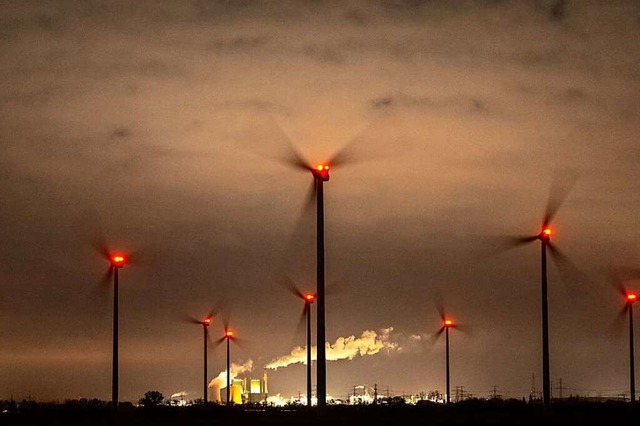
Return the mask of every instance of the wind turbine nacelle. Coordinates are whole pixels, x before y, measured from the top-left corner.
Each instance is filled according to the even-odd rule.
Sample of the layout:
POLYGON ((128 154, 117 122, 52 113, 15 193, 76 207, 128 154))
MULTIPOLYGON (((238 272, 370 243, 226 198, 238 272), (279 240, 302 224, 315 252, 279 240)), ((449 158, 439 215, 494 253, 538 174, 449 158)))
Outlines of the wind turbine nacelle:
POLYGON ((328 181, 330 177, 329 174, 329 166, 327 165, 323 165, 321 164, 312 169, 312 172, 315 178, 320 179, 323 181, 328 181))

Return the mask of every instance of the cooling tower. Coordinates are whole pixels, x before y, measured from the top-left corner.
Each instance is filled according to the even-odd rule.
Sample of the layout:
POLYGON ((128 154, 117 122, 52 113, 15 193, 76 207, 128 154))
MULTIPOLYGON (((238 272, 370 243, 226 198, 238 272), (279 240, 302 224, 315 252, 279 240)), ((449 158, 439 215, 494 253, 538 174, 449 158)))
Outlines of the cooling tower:
POLYGON ((208 399, 210 402, 217 403, 221 403, 221 398, 220 385, 216 383, 212 385, 209 385, 209 394, 208 399))
POLYGON ((238 384, 232 384, 230 388, 230 398, 232 403, 235 404, 241 404, 243 403, 242 398, 242 385, 238 384))

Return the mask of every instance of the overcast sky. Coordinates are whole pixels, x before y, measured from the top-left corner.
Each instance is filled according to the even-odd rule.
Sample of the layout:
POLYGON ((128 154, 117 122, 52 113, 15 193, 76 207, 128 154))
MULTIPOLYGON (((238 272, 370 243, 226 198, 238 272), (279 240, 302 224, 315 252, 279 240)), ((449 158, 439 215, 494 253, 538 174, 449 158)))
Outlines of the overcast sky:
MULTIPOLYGON (((311 163, 324 161, 346 145, 352 162, 331 169, 331 180, 325 183, 326 257, 327 390, 330 396, 343 397, 360 384, 397 394, 444 389, 444 339, 428 339, 441 326, 438 299, 454 319, 469 329, 451 330, 451 384, 481 397, 494 391, 518 399, 541 387, 540 242, 494 254, 494 236, 538 234, 553 181, 570 174, 578 177, 555 215, 553 241, 581 271, 565 282, 553 263, 549 267, 549 317, 552 384, 563 383, 563 394, 614 395, 629 391, 626 322, 614 333, 610 327, 624 303, 605 273, 610 264, 640 268, 640 170, 640 5, 635 1, 478 0, 202 1, 1 1, 0 36, 0 399, 111 398, 112 287, 99 284, 109 264, 90 245, 101 234, 114 249, 137 250, 137 262, 120 269, 120 399, 136 402, 147 390, 202 396, 202 329, 182 321, 187 314, 201 319, 214 305, 223 307, 210 329, 213 342, 222 335, 225 321, 243 341, 231 347, 231 361, 245 370, 240 377, 259 377, 278 360, 287 365, 268 370, 270 394, 295 395, 306 390, 304 365, 287 358, 306 338, 296 330, 303 304, 273 278, 284 274, 307 290, 315 290, 315 217, 304 206, 313 177, 280 162, 292 145, 311 163)), ((226 368, 225 349, 212 343, 209 353, 211 379, 226 368)), ((624 283, 640 291, 640 280, 624 283)))

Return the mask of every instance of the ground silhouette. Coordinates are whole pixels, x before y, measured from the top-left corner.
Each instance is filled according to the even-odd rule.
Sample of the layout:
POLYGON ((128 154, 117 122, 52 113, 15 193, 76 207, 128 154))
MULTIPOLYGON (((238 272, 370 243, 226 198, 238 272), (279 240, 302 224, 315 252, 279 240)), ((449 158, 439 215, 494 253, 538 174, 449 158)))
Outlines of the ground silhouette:
POLYGON ((330 405, 322 410, 301 406, 273 407, 261 405, 242 405, 230 407, 212 404, 179 407, 166 405, 146 407, 123 403, 117 411, 112 410, 109 403, 95 400, 68 401, 64 403, 4 402, 0 416, 0 424, 8 426, 42 426, 51 425, 86 426, 111 425, 134 426, 166 426, 170 425, 201 426, 228 424, 235 426, 256 425, 327 425, 336 426, 372 423, 379 424, 404 424, 432 426, 447 425, 527 425, 608 424, 620 422, 632 424, 640 417, 640 404, 621 401, 594 401, 582 399, 568 399, 556 401, 545 407, 538 402, 527 402, 520 400, 483 400, 477 399, 448 404, 439 404, 427 402, 414 405, 404 404, 352 405, 330 405))

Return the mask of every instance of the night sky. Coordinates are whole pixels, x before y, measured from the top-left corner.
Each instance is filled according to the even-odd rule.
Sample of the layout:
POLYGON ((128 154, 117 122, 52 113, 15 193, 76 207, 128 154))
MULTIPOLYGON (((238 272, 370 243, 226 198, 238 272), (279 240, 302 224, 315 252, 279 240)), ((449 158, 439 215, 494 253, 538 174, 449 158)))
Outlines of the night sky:
MULTIPOLYGON (((267 370, 270 394, 287 397, 306 392, 305 365, 287 358, 306 339, 297 329, 303 303, 278 283, 286 275, 304 290, 315 290, 315 206, 305 206, 313 176, 284 164, 293 147, 314 165, 341 150, 351 161, 333 168, 325 185, 326 261, 327 392, 343 398, 359 384, 397 395, 444 389, 444 339, 430 339, 441 325, 439 304, 466 329, 451 330, 451 385, 477 396, 528 397, 533 383, 541 391, 540 241, 506 251, 494 251, 500 235, 537 235, 552 186, 577 176, 555 215, 552 241, 580 271, 565 276, 549 258, 549 328, 553 393, 588 395, 617 395, 629 391, 627 323, 611 328, 624 302, 607 273, 611 265, 640 268, 640 169, 640 6, 637 1, 468 0, 228 1, 90 1, 2 1, 0 32, 0 399, 62 400, 80 398, 111 399, 112 286, 100 284, 109 264, 91 245, 102 235, 111 247, 136 254, 120 272, 120 400, 136 401, 148 390, 202 397, 202 328, 184 321, 221 307, 210 328, 209 375, 212 380, 226 367, 225 344, 215 346, 227 323, 240 339, 231 345, 231 360, 239 377, 258 378, 267 370)), ((640 281, 630 279, 624 285, 640 291, 640 281)))

